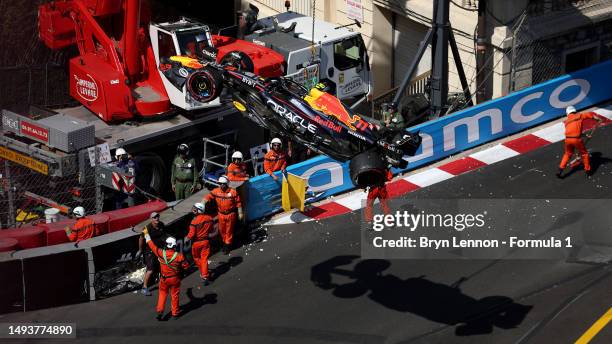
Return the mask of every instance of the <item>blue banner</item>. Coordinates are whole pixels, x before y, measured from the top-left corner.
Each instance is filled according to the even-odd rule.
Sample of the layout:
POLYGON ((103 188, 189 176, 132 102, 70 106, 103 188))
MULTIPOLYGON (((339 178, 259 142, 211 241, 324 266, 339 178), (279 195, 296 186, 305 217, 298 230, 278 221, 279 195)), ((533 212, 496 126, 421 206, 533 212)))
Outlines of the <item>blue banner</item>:
MULTIPOLYGON (((301 177, 308 180, 308 193, 320 194, 315 199, 310 199, 310 202, 328 197, 354 188, 349 173, 348 162, 342 163, 325 156, 320 156, 287 167, 287 172, 301 177)), ((250 179, 247 185, 247 219, 252 220, 268 215, 281 209, 281 186, 282 176, 280 172, 276 173, 280 180, 276 181, 268 175, 261 175, 250 179)))
MULTIPOLYGON (((608 84, 612 80, 612 61, 608 61, 525 89, 511 94, 407 129, 412 132, 419 131, 424 141, 415 156, 408 158, 409 164, 405 170, 393 169, 394 174, 416 168, 483 144, 518 132, 565 115, 565 107, 572 105, 579 109, 584 109, 612 98, 612 89, 608 84)), ((318 199, 341 193, 354 188, 349 175, 348 162, 342 163, 325 156, 320 156, 288 167, 287 171, 307 179, 310 192, 325 192, 318 199)), ((247 218, 251 220, 267 216, 281 209, 281 182, 275 182, 268 174, 251 179, 248 186, 247 209, 247 218)))
POLYGON ((572 105, 579 109, 583 109, 612 98, 612 91, 609 86, 612 75, 612 60, 527 88, 504 97, 480 104, 438 119, 408 129, 412 132, 420 130, 424 142, 415 156, 408 159, 409 163, 408 170, 433 162, 465 150, 518 132, 565 115, 565 107, 572 105))

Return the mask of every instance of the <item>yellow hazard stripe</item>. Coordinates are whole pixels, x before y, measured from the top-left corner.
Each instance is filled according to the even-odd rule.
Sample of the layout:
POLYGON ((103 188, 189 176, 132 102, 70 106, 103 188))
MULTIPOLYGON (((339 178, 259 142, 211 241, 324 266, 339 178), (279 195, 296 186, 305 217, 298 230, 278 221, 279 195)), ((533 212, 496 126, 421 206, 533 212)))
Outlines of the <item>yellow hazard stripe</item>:
POLYGON ((16 163, 24 166, 32 170, 43 174, 48 176, 48 165, 44 163, 39 161, 16 152, 0 146, 0 158, 12 161, 16 163))
POLYGON ((578 344, 586 344, 590 342, 612 319, 612 306, 608 311, 593 324, 575 343, 578 344))

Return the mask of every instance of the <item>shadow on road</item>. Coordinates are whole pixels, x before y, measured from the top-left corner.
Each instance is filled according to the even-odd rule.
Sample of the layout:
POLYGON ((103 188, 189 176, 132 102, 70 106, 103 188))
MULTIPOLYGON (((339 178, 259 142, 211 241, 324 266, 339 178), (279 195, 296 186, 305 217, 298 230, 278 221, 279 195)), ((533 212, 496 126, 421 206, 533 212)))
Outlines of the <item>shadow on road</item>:
POLYGON ((333 295, 340 298, 355 298, 365 296, 385 307, 396 311, 412 313, 432 321, 453 326, 458 325, 455 329, 455 334, 461 336, 491 333, 494 326, 504 329, 516 328, 523 320, 532 307, 515 303, 511 298, 504 296, 489 296, 479 299, 467 295, 461 292, 460 285, 465 279, 460 280, 451 286, 431 281, 423 276, 405 279, 401 279, 391 274, 383 274, 392 264, 386 260, 366 260, 358 261, 352 269, 338 267, 344 265, 348 265, 357 260, 358 256, 338 256, 311 267, 311 279, 315 285, 324 290, 331 290, 333 295), (333 283, 334 275, 345 276, 354 281, 348 283, 340 284, 333 283))
POLYGON ((230 271, 231 268, 235 267, 243 262, 243 258, 239 256, 234 256, 236 257, 232 257, 227 261, 219 262, 212 272, 211 276, 211 280, 213 280, 213 281, 217 279, 221 276, 230 271))
POLYGON ((182 316, 207 304, 217 304, 217 293, 210 293, 206 294, 202 297, 197 297, 193 295, 193 288, 188 288, 186 294, 189 300, 188 303, 181 306, 182 316))

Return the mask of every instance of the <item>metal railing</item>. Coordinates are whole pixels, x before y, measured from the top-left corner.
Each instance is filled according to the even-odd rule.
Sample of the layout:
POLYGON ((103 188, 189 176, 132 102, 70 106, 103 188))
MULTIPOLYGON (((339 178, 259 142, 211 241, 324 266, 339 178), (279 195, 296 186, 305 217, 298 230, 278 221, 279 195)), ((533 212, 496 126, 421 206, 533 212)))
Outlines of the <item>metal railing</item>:
MULTIPOLYGON (((412 79, 409 85, 402 96, 402 99, 404 99, 408 96, 420 93, 427 93, 428 84, 431 76, 431 70, 426 72, 419 75, 412 79)), ((395 87, 385 92, 374 99, 372 103, 372 117, 377 120, 382 120, 381 104, 391 102, 395 95, 399 87, 395 87)), ((399 104, 401 108, 402 104, 399 104)))

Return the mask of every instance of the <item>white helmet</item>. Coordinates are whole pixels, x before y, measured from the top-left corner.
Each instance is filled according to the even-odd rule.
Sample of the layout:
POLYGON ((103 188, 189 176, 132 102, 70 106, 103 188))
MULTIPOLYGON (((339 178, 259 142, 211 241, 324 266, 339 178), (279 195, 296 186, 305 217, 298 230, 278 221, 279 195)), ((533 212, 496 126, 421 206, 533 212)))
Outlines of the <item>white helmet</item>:
POLYGON ((576 108, 573 106, 568 106, 566 109, 566 115, 570 115, 568 114, 574 113, 576 112, 576 108))
POLYGON ((232 155, 232 159, 243 159, 243 154, 239 151, 235 151, 232 155))
POLYGON ((199 213, 204 213, 205 209, 205 205, 202 203, 198 202, 193 205, 194 208, 198 210, 199 213))
POLYGON ((85 216, 85 211, 84 207, 80 206, 77 207, 73 209, 73 213, 77 218, 81 218, 85 216))
POLYGON ((221 176, 220 178, 219 176, 218 183, 221 184, 228 184, 229 182, 228 178, 225 176, 221 176))
POLYGON ((166 247, 170 249, 175 247, 177 243, 177 241, 173 236, 172 238, 171 236, 166 239, 166 247))
POLYGON ((119 158, 122 155, 124 155, 128 153, 124 150, 126 149, 121 148, 117 148, 115 152, 115 158, 119 158))
POLYGON ((273 138, 271 142, 271 144, 280 144, 282 147, 282 141, 278 138, 273 138))

